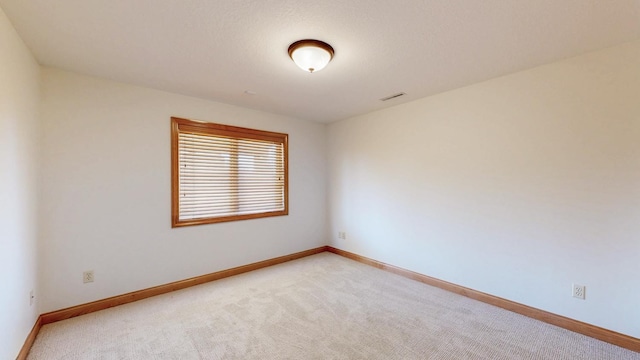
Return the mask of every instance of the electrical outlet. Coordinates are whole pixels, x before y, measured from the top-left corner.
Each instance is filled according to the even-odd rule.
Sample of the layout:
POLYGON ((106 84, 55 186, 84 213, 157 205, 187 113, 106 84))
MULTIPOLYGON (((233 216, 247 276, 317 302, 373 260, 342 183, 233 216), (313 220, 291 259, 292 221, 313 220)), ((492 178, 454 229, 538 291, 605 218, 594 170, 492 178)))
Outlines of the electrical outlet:
POLYGON ((574 284, 573 285, 572 291, 572 295, 575 299, 576 298, 584 300, 585 299, 585 295, 586 289, 584 285, 574 284))
POLYGON ((30 294, 30 306, 32 306, 35 300, 35 297, 34 292, 35 291, 31 290, 29 296, 30 294))
POLYGON ((346 239, 346 233, 344 231, 340 231, 339 233, 338 231, 338 238, 340 239, 344 239, 342 240, 346 239))
POLYGON ((83 283, 89 283, 94 282, 94 274, 93 270, 91 270, 83 272, 83 283))

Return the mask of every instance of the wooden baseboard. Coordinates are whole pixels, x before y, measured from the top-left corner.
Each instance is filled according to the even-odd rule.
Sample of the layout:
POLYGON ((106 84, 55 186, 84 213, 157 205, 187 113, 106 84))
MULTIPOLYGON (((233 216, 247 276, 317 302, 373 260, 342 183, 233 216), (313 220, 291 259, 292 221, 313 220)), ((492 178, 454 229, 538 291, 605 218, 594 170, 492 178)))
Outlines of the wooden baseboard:
POLYGON ((34 342, 36 337, 40 330, 42 326, 42 318, 43 317, 39 316, 36 321, 26 340, 17 357, 16 360, 26 360, 29 352, 34 342))
POLYGON ((346 251, 329 246, 327 246, 327 251, 383 270, 458 294, 532 318, 581 334, 607 342, 633 351, 640 352, 640 339, 559 315, 518 303, 505 299, 448 282, 388 264, 346 251))
POLYGON ((187 279, 129 293, 108 298, 55 311, 47 313, 41 315, 41 326, 54 322, 86 314, 158 295, 163 294, 201 284, 255 270, 275 265, 323 252, 327 250, 326 246, 308 250, 237 267, 187 279))
POLYGON ((384 270, 433 286, 499 307, 554 325, 604 341, 640 353, 640 339, 531 307, 421 274, 329 246, 324 246, 317 248, 233 268, 184 280, 137 291, 40 315, 16 359, 25 360, 38 333, 43 325, 151 297, 259 269, 275 265, 327 251, 384 270))

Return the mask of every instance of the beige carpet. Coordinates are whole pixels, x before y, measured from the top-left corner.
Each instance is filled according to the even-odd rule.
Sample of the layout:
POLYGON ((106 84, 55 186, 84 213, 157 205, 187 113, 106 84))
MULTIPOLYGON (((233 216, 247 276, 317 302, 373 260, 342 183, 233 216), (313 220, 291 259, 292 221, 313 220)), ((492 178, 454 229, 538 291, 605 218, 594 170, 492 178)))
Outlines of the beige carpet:
POLYGON ((295 261, 44 326, 41 330, 27 359, 366 359, 640 359, 640 354, 398 276, 328 253, 323 253, 295 261))

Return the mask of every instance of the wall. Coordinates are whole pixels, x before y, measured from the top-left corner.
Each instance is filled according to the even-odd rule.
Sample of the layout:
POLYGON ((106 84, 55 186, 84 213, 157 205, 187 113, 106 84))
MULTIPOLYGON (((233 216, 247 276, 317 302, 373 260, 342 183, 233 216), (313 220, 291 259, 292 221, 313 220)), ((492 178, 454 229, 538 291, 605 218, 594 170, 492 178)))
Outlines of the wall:
POLYGON ((640 272, 640 84, 640 42, 633 42, 514 74, 332 124, 328 128, 329 195, 331 243, 337 247, 447 281, 640 338, 640 291, 636 286, 640 272), (572 282, 586 285, 586 300, 571 298, 572 282), (337 231, 346 231, 346 240, 337 239, 337 231))
POLYGON ((43 313, 62 308, 312 248, 326 244, 325 137, 326 126, 227 105, 50 69, 43 69, 43 151, 42 221, 43 313), (171 229, 170 206, 170 116, 176 116, 285 133, 289 133, 290 215, 286 216, 171 229), (95 270, 95 283, 83 284, 81 273, 86 270, 95 270))
POLYGON ((39 98, 39 66, 12 26, 2 9, 0 11, 0 205, 0 359, 15 358, 34 324, 38 314, 37 303, 30 305, 29 293, 33 289, 38 296, 37 257, 37 217, 39 149, 40 124, 38 116, 39 98))

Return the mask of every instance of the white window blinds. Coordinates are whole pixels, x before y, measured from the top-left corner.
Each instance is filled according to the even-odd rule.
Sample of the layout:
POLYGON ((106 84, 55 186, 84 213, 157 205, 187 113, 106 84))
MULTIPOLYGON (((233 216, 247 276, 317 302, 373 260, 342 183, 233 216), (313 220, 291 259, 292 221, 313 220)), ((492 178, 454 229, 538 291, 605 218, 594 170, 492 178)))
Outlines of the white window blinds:
POLYGON ((174 136, 174 182, 174 204, 173 225, 177 226, 246 219, 258 217, 282 215, 287 215, 287 135, 215 124, 195 122, 183 119, 173 119, 174 136))

